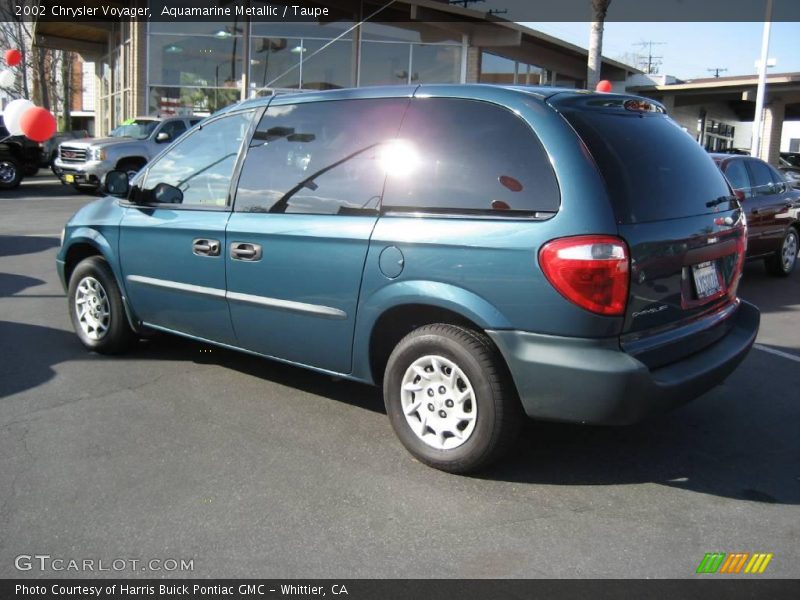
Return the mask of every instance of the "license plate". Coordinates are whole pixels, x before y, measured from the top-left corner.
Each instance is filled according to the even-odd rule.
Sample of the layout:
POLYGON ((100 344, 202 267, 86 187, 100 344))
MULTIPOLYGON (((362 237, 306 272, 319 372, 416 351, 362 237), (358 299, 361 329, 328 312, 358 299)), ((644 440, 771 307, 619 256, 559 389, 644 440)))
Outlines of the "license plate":
POLYGON ((713 296, 721 291, 721 286, 715 262, 709 261, 692 266, 693 275, 698 298, 701 299, 713 296))
POLYGON ((66 183, 74 183, 74 175, 69 174, 65 174, 64 178, 66 183))

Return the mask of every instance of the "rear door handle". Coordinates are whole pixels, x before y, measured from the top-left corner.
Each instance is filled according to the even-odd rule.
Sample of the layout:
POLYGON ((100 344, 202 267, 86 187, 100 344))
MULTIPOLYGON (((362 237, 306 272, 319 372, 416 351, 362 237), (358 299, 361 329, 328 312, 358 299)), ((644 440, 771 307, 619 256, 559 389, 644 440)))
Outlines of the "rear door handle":
POLYGON ((221 246, 219 240, 201 238, 193 239, 192 248, 193 254, 200 256, 219 256, 221 246))
POLYGON ((230 249, 231 259, 252 262, 259 261, 262 257, 262 249, 261 245, 257 244, 242 242, 233 242, 230 249))

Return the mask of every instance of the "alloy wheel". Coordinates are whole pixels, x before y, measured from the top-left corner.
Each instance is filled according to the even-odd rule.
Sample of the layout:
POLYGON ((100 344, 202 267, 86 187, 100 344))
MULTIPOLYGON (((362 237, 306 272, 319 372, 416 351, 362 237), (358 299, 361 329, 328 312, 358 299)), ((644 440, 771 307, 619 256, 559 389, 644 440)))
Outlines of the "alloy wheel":
POLYGON ((796 232, 792 228, 786 236, 784 240, 781 252, 781 263, 785 272, 789 273, 792 269, 797 258, 798 252, 798 237, 796 232))
POLYGON ((12 163, 8 161, 0 161, 0 182, 5 184, 13 182, 16 176, 16 166, 12 163))
POLYGON ((403 413, 410 428, 422 442, 438 450, 449 450, 462 445, 469 439, 475 428, 478 408, 472 384, 459 366, 452 361, 441 356, 426 355, 416 360, 407 368, 401 383, 401 401, 403 413))
POLYGON ((80 280, 75 292, 74 305, 79 324, 84 334, 91 340, 101 340, 108 332, 111 321, 111 310, 107 292, 96 278, 88 276, 80 280))

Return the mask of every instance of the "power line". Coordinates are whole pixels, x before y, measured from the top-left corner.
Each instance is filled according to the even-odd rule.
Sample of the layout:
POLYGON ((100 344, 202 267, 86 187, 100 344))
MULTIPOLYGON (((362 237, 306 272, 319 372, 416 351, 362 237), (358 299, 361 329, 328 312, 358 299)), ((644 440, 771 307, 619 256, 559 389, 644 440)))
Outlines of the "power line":
POLYGON ((714 77, 718 79, 720 72, 725 72, 729 69, 725 68, 720 68, 716 67, 714 68, 708 68, 707 70, 708 72, 712 72, 714 73, 714 77))

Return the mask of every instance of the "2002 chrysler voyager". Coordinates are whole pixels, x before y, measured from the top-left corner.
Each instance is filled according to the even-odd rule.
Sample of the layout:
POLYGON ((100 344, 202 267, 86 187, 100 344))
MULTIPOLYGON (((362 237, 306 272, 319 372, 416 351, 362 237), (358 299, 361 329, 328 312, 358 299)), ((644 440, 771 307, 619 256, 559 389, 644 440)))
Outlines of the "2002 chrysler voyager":
POLYGON ((68 223, 57 262, 77 335, 87 348, 102 353, 120 353, 144 330, 162 330, 383 387, 388 418, 403 444, 418 460, 450 472, 469 472, 488 464, 510 446, 524 413, 535 418, 597 424, 625 424, 692 399, 722 381, 746 355, 758 331, 759 311, 737 297, 746 244, 746 222, 728 184, 705 151, 651 99, 550 88, 426 85, 285 95, 246 101, 223 110, 184 135, 129 182, 123 172, 111 172, 105 184, 110 196, 83 207, 68 223))

